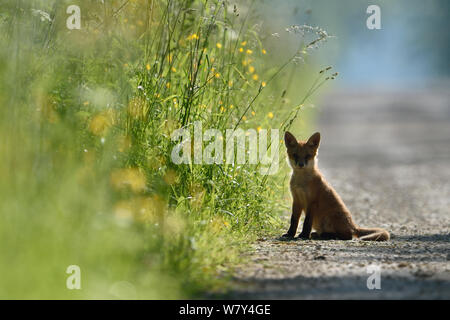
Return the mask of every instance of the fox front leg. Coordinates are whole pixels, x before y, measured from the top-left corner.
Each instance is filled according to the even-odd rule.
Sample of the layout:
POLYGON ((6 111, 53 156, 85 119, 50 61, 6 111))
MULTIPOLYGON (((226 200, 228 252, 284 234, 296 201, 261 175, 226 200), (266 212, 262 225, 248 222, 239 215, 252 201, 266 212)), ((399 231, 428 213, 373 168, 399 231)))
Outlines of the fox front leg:
POLYGON ((294 200, 292 208, 292 213, 291 218, 290 227, 287 233, 281 237, 292 238, 294 237, 298 227, 300 216, 301 216, 302 208, 300 205, 300 203, 294 200))
POLYGON ((309 239, 310 237, 312 226, 312 216, 309 210, 308 209, 305 213, 305 219, 303 225, 302 231, 299 235, 298 238, 301 239, 309 239))

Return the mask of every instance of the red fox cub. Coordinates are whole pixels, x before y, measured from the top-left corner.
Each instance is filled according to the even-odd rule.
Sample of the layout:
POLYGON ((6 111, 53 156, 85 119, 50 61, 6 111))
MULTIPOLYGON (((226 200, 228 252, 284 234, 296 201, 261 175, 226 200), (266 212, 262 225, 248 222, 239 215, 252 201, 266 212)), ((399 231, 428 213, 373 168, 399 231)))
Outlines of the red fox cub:
POLYGON ((290 165, 293 170, 290 182, 290 188, 293 199, 292 213, 289 231, 282 237, 291 238, 295 236, 302 211, 306 212, 302 231, 298 237, 302 239, 316 238, 350 240, 355 236, 362 240, 383 241, 389 240, 390 236, 386 230, 379 228, 361 228, 355 224, 349 211, 337 193, 326 181, 320 172, 317 167, 317 155, 320 139, 320 132, 315 133, 306 141, 299 141, 289 132, 285 132, 285 143, 290 165), (312 228, 317 232, 311 233, 312 228))

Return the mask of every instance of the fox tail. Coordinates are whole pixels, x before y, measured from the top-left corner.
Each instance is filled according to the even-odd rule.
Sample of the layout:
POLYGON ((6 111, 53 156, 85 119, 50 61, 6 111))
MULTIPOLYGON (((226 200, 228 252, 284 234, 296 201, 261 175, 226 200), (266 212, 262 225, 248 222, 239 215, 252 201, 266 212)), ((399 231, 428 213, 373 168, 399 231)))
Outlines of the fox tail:
POLYGON ((390 239, 390 235, 389 232, 381 228, 359 228, 359 226, 356 230, 356 235, 360 240, 371 241, 386 241, 390 239))

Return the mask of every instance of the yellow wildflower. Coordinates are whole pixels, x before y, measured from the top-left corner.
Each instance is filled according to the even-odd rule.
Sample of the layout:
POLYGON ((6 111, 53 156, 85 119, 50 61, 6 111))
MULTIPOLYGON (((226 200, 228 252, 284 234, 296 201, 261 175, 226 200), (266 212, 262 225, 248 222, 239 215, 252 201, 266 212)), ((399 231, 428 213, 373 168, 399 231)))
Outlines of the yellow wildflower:
POLYGON ((169 169, 164 176, 164 180, 168 185, 172 185, 177 183, 178 181, 178 176, 176 172, 172 169, 169 169))
POLYGON ((163 216, 166 216, 167 204, 165 200, 158 195, 154 195, 150 197, 143 197, 135 198, 132 202, 132 206, 135 217, 137 221, 151 223, 160 223, 163 216))
POLYGON ((108 128, 112 125, 112 118, 107 115, 109 114, 104 113, 100 113, 93 117, 89 124, 89 130, 95 135, 103 135, 108 128))
POLYGON ((250 65, 251 64, 253 60, 251 59, 246 59, 242 61, 242 65, 245 66, 250 65))
POLYGON ((132 220, 133 216, 133 207, 130 201, 124 201, 122 200, 117 203, 114 208, 114 212, 115 216, 119 221, 123 222, 132 220))
POLYGON ((195 33, 193 34, 188 36, 187 39, 188 40, 192 40, 199 39, 199 36, 195 33))
POLYGON ((117 139, 117 141, 118 151, 122 153, 128 150, 131 146, 131 138, 128 136, 119 136, 117 139))
POLYGON ((144 174, 137 168, 127 168, 123 169, 117 169, 111 173, 111 179, 110 177, 111 185, 117 190, 121 190, 128 187, 134 192, 139 192, 144 190, 146 185, 146 180, 144 174))

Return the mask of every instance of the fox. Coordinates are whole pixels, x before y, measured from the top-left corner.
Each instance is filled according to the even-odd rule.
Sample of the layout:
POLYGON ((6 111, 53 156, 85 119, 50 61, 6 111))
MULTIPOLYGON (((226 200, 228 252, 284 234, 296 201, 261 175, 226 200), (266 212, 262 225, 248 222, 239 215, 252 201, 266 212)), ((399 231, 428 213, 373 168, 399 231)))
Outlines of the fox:
POLYGON ((290 226, 286 234, 281 238, 294 238, 296 233, 302 212, 305 213, 302 231, 298 236, 299 239, 321 239, 328 240, 332 239, 345 240, 351 240, 355 238, 368 241, 386 241, 390 239, 389 232, 381 228, 361 228, 354 222, 351 214, 338 194, 325 179, 318 167, 318 150, 321 136, 319 132, 314 133, 307 141, 298 141, 291 132, 286 131, 284 138, 289 164, 292 169, 292 173, 290 181, 290 189, 293 200, 290 226))

